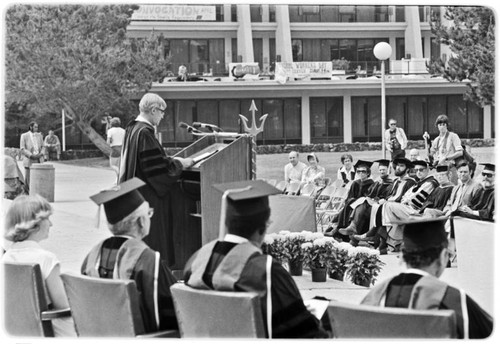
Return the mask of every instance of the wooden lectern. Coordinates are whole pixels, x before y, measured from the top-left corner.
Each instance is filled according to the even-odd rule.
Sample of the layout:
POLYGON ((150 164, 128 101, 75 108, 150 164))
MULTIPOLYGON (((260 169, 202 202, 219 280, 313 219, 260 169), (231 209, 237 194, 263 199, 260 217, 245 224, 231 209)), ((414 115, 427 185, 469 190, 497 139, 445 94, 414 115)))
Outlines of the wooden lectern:
POLYGON ((175 155, 177 157, 196 159, 208 155, 208 157, 202 160, 189 169, 184 170, 178 183, 174 187, 172 200, 175 204, 173 229, 175 252, 175 264, 172 269, 183 269, 185 264, 191 255, 203 245, 218 238, 220 217, 221 195, 212 185, 221 183, 251 179, 252 172, 251 159, 251 147, 252 141, 250 135, 241 135, 235 138, 219 137, 214 133, 201 138, 175 155))

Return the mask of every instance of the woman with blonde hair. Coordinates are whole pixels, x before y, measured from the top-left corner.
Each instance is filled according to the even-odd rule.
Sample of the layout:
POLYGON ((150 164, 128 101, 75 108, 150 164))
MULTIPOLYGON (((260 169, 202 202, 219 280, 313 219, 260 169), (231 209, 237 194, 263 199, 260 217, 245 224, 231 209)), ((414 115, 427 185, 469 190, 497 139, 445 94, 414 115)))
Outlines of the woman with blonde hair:
MULTIPOLYGON (((60 263, 56 256, 52 253, 42 248, 39 244, 39 242, 48 238, 49 234, 49 230, 52 224, 49 218, 52 214, 52 208, 49 202, 41 196, 37 195, 22 195, 13 200, 5 218, 5 230, 4 237, 13 243, 7 249, 2 258, 3 263, 36 263, 40 266, 42 277, 45 283, 44 289, 46 293, 46 298, 50 308, 55 310, 68 308, 69 306, 65 290, 60 275, 60 263)), ((53 319, 52 322, 55 336, 76 336, 74 325, 72 317, 53 319)))

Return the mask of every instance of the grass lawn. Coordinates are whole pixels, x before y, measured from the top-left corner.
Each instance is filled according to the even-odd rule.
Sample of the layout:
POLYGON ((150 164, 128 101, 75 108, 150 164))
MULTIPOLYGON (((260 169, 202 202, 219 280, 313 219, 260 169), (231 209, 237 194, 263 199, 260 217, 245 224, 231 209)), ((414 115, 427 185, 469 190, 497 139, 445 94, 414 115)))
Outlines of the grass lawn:
MULTIPOLYGON (((288 161, 288 152, 281 154, 261 154, 257 156, 257 178, 282 180, 284 177, 283 167, 288 161)), ((340 157, 343 153, 339 152, 318 152, 319 164, 325 168, 326 172, 326 177, 330 177, 332 181, 336 180, 337 169, 341 166, 340 157)), ((105 158, 90 158, 77 160, 61 161, 62 163, 88 167, 103 168, 109 168, 109 160, 105 158)), ((479 147, 477 148, 472 148, 471 152, 478 163, 487 162, 495 162, 495 147, 479 147)), ((382 151, 360 151, 351 153, 355 162, 359 159, 370 161, 377 160, 382 158, 382 151)), ((299 159, 305 163, 307 153, 300 153, 299 159)), ((372 172, 373 178, 378 176, 376 165, 372 172)), ((424 152, 422 149, 420 152, 422 157, 424 152)), ((483 167, 478 166, 479 172, 483 167)), ((476 172, 476 176, 480 175, 476 172)))

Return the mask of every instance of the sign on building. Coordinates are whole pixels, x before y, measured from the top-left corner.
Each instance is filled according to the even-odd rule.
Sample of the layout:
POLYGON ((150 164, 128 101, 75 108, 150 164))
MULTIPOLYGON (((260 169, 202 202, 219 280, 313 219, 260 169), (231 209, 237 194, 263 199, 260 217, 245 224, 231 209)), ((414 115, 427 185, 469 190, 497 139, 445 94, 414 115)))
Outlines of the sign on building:
POLYGON ((326 78, 330 79, 332 75, 332 61, 321 61, 319 62, 277 62, 275 72, 275 79, 281 82, 285 82, 289 78, 295 79, 318 78, 326 78))
POLYGON ((201 5, 197 6, 193 5, 140 5, 139 9, 132 14, 132 20, 167 20, 190 21, 216 21, 216 5, 207 5, 205 6, 201 5))

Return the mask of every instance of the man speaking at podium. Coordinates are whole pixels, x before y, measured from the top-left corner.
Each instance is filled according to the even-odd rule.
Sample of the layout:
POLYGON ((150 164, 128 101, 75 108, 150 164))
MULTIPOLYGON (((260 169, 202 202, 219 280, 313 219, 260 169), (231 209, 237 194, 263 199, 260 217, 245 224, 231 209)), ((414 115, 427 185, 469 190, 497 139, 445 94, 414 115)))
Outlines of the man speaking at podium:
POLYGON ((155 210, 151 220, 150 234, 142 240, 152 249, 159 252, 162 257, 167 260, 168 265, 172 266, 175 262, 173 234, 173 226, 172 222, 174 214, 171 196, 172 189, 179 177, 183 168, 190 168, 194 161, 190 158, 174 158, 167 156, 161 144, 155 137, 155 128, 163 118, 167 107, 166 103, 159 95, 152 93, 147 93, 142 98, 139 104, 139 115, 127 125, 122 151, 119 182, 121 183, 134 177, 137 177, 147 183, 138 190, 155 210))

